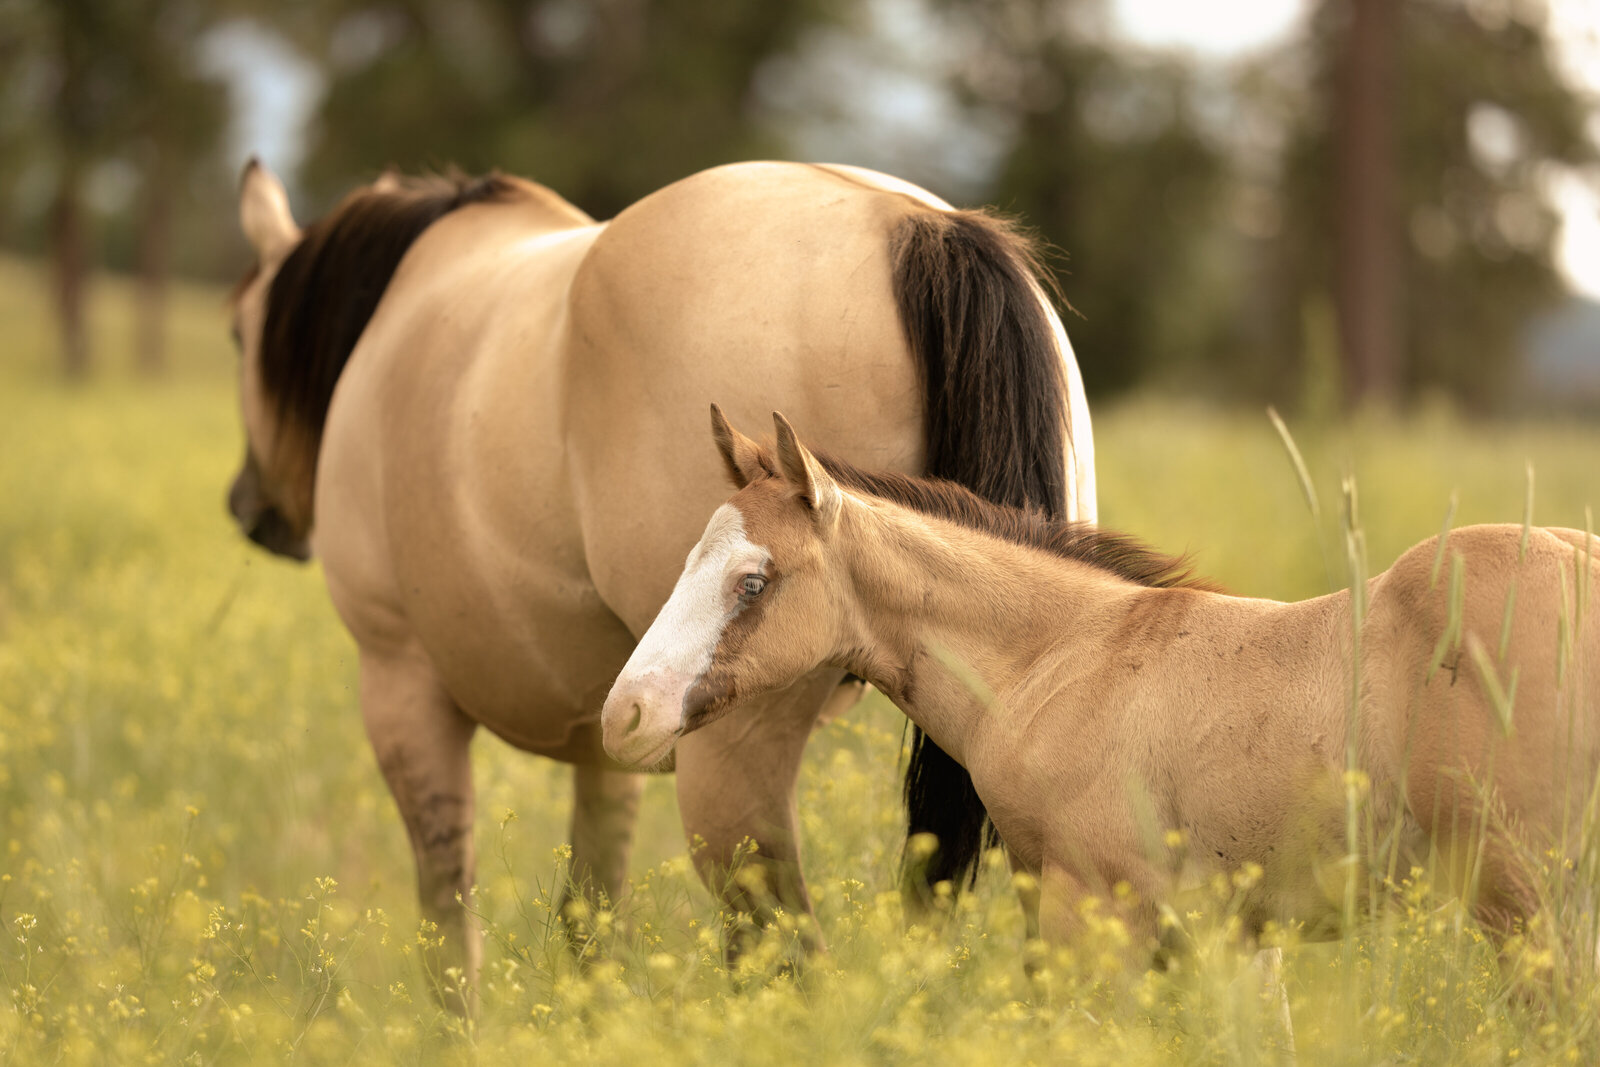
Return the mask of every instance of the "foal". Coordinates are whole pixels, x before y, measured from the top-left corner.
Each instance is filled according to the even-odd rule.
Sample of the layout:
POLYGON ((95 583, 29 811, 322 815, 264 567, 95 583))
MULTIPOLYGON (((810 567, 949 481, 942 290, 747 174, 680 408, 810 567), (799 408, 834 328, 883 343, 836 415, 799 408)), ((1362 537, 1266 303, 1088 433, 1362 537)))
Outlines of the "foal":
POLYGON ((1038 932, 1055 943, 1072 938, 1082 899, 1127 883, 1137 903, 1121 911, 1138 945, 1157 946, 1157 906, 1176 874, 1162 831, 1182 830, 1190 863, 1228 872, 1251 863, 1263 869, 1242 916, 1254 933, 1269 919, 1302 918, 1315 933, 1336 913, 1342 875, 1320 863, 1344 853, 1346 742, 1351 739, 1380 815, 1401 817, 1411 850, 1434 845, 1457 873, 1477 869, 1476 915, 1498 935, 1538 906, 1524 849, 1571 848, 1560 830, 1579 825, 1600 750, 1600 626, 1557 627, 1581 589, 1592 613, 1600 568, 1579 532, 1516 527, 1480 526, 1451 531, 1445 550, 1465 567, 1458 625, 1451 625, 1449 579, 1437 579, 1435 542, 1421 544, 1368 584, 1360 650, 1359 716, 1351 730, 1352 608, 1348 591, 1294 604, 1228 596, 1184 575, 1181 564, 1116 535, 989 504, 951 483, 860 471, 809 452, 779 415, 775 456, 731 428, 713 407, 714 437, 739 491, 714 514, 673 593, 614 685, 603 710, 604 745, 621 763, 644 768, 665 758, 679 737, 719 718, 740 699, 787 684, 822 664, 850 670, 878 687, 969 772, 1016 866, 1039 877, 1038 932), (1509 733, 1493 693, 1517 675, 1509 733), (1487 795, 1494 829, 1475 850, 1487 795), (1502 623, 1512 583, 1516 590, 1502 646, 1502 623))

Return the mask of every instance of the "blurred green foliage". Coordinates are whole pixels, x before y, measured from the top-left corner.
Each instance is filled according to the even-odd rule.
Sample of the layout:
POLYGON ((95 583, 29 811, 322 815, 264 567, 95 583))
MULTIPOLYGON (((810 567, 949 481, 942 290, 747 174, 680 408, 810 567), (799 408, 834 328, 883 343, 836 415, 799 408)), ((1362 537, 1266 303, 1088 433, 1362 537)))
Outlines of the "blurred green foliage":
MULTIPOLYGON (((1333 260, 1347 221, 1335 145, 1342 87, 1335 75, 1354 0, 1319 0, 1292 39, 1263 53, 1220 61, 1132 46, 1112 33, 1112 0, 805 0, 735 5, 711 0, 225 0, 4 1, 0 5, 0 242, 31 251, 56 246, 58 207, 98 189, 83 208, 84 262, 215 275, 243 268, 230 202, 232 161, 220 157, 229 87, 218 29, 279 39, 311 65, 319 93, 296 183, 300 213, 312 216, 385 167, 503 169, 542 180, 600 218, 686 173, 730 160, 828 149, 816 127, 850 131, 846 162, 881 163, 952 197, 1017 213, 1063 253, 1055 262, 1076 315, 1067 319, 1091 393, 1099 399, 1138 384, 1209 397, 1270 399, 1293 410, 1341 390, 1336 367, 1349 353, 1333 260), (1307 333, 1330 304, 1337 311, 1330 339, 1307 333), (1303 352, 1331 352, 1333 363, 1306 364, 1303 352)), ((1591 101, 1561 78, 1540 5, 1478 0, 1403 0, 1397 9, 1386 100, 1392 134, 1392 201, 1380 206, 1394 278, 1395 376, 1403 402, 1442 389, 1476 412, 1515 404, 1522 334, 1528 319, 1563 296, 1552 262, 1557 225, 1547 194, 1553 169, 1590 166, 1596 149, 1583 127, 1591 101)))
MULTIPOLYGON (((944 4, 942 10, 957 37, 972 47, 954 77, 971 105, 1013 118, 1017 131, 986 198, 1019 215, 1064 253, 1056 262, 1064 292, 1078 314, 1066 320, 1091 395, 1111 393, 1157 378, 1197 381, 1194 369, 1224 366, 1242 308, 1234 239, 1221 212, 1230 186, 1225 147, 1208 134, 1198 113, 1199 84, 1193 71, 1178 59, 1142 56, 1112 47, 1070 17, 1075 7, 1041 0, 1006 0, 985 4, 944 4)), ((1105 8, 1104 4, 1082 3, 1076 9, 1105 8)))
POLYGON ((756 4, 551 0, 539 4, 519 0, 341 0, 316 7, 329 29, 315 55, 331 77, 313 131, 304 178, 314 197, 324 202, 376 167, 393 165, 408 171, 454 164, 476 173, 495 168, 536 177, 599 218, 607 218, 646 193, 697 170, 720 163, 785 154, 782 136, 753 122, 750 105, 753 79, 766 61, 792 48, 801 33, 839 19, 847 6, 839 0, 805 0, 756 4))
MULTIPOLYGON (((1566 85, 1535 5, 1455 3, 1450 0, 1411 0, 1399 6, 1390 107, 1394 149, 1393 202, 1386 207, 1395 271, 1399 381, 1405 397, 1440 389, 1476 412, 1500 409, 1517 398, 1521 336, 1532 316, 1561 302, 1566 292, 1552 259, 1560 224, 1545 191, 1554 168, 1593 164, 1597 148, 1585 129, 1594 102, 1566 85)), ((1279 352, 1304 349, 1300 307, 1334 290, 1332 253, 1343 223, 1335 176, 1335 54, 1345 12, 1338 2, 1318 6, 1307 37, 1290 51, 1294 63, 1262 76, 1289 105, 1280 189, 1274 194, 1284 219, 1280 236, 1269 249, 1277 317, 1268 336, 1279 352)), ((1274 374, 1294 377, 1300 369, 1285 360, 1274 374)))

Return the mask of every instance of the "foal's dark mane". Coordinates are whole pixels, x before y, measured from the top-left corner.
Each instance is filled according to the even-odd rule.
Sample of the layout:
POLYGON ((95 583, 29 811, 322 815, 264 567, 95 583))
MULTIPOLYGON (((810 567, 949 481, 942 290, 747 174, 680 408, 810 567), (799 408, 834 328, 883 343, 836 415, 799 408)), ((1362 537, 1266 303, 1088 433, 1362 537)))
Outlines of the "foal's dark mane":
POLYGON ((1194 574, 1191 562, 1185 557, 1164 554, 1127 535, 1102 529, 1090 523, 1051 517, 1038 510, 995 504, 957 483, 938 478, 915 477, 887 471, 867 472, 825 453, 812 452, 829 472, 845 487, 1018 544, 1098 567, 1137 585, 1155 588, 1188 588, 1222 593, 1222 588, 1209 579, 1194 574))
POLYGON ((518 184, 497 173, 474 179, 455 174, 401 179, 355 190, 325 217, 307 226, 298 244, 285 259, 271 283, 261 339, 260 368, 262 388, 282 419, 308 434, 314 450, 319 444, 335 384, 405 253, 426 228, 441 217, 467 204, 507 200, 521 194, 518 184))

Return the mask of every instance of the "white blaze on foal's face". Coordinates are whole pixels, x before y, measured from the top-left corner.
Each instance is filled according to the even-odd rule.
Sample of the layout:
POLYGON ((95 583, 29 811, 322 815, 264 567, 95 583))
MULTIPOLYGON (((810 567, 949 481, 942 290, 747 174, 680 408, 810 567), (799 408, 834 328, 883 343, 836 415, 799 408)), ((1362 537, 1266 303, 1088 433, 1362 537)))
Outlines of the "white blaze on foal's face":
POLYGON ((605 748, 619 762, 634 766, 652 766, 665 756, 684 727, 686 695, 708 668, 728 622, 762 590, 768 559, 767 550, 747 540, 742 513, 732 504, 724 504, 715 512, 702 537, 687 558, 685 568, 672 593, 615 682, 604 706, 602 721, 605 748))

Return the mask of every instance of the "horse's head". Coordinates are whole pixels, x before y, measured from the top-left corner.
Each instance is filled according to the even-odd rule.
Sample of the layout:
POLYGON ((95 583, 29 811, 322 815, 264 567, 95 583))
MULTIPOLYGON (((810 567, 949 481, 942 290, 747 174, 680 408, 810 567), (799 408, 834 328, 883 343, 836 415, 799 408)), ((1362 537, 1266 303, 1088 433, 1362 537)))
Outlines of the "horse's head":
POLYGON ((231 331, 240 356, 240 396, 247 441, 245 460, 228 493, 228 508, 246 537, 272 552, 302 561, 310 557, 311 491, 316 455, 307 456, 305 434, 282 417, 282 407, 263 388, 262 353, 271 288, 285 261, 300 243, 302 231, 293 219, 282 183, 254 158, 245 168, 241 184, 240 223, 257 256, 256 264, 240 283, 231 302, 231 331))
POLYGON ((732 428, 713 405, 713 433, 738 492, 713 514, 671 595, 617 679, 603 708, 604 747, 616 760, 630 766, 649 767, 661 763, 680 736, 716 720, 742 700, 789 685, 819 666, 836 662, 850 646, 846 605, 851 602, 849 575, 834 547, 846 499, 835 481, 799 441, 787 421, 776 413, 777 441, 775 457, 732 428))

